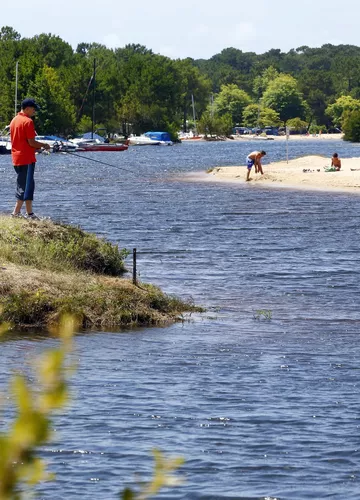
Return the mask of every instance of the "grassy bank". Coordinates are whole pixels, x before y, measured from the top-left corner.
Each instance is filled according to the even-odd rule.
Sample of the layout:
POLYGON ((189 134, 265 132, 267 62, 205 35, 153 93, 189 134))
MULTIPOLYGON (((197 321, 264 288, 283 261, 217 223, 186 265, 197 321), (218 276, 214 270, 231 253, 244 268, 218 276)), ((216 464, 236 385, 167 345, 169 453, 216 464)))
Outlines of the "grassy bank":
POLYGON ((39 327, 44 328, 56 323, 63 313, 69 313, 75 315, 83 327, 111 327, 156 325, 175 320, 184 312, 197 310, 193 304, 168 296, 156 287, 143 284, 139 287, 134 286, 131 281, 122 277, 125 272, 124 260, 127 252, 108 242, 72 226, 57 224, 50 221, 31 221, 0 216, 0 323, 5 321, 21 328, 39 327))

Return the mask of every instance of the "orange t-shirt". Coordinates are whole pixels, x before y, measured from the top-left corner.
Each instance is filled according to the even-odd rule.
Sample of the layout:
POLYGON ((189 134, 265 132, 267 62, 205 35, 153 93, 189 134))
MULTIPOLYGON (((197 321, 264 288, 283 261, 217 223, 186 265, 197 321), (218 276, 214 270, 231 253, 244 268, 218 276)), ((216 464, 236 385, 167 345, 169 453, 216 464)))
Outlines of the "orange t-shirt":
POLYGON ((34 124, 32 119, 28 117, 25 113, 19 112, 15 118, 11 121, 10 130, 12 149, 12 158, 14 166, 19 166, 34 163, 36 162, 35 149, 28 144, 28 139, 34 139, 36 135, 34 124))

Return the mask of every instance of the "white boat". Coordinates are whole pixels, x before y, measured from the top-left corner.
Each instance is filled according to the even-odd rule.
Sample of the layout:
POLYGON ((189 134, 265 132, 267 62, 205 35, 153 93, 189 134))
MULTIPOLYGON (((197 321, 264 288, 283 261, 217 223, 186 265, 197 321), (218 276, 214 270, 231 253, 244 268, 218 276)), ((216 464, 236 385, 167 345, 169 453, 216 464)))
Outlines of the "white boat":
POLYGON ((178 134, 179 140, 182 141, 188 141, 195 140, 193 141, 199 140, 203 140, 204 138, 205 137, 200 135, 196 135, 191 131, 186 133, 181 131, 178 134))
POLYGON ((161 144, 159 145, 171 146, 174 144, 171 140, 170 134, 167 132, 155 132, 151 131, 146 133, 145 132, 144 136, 153 140, 157 141, 161 144))
POLYGON ((0 133, 0 154, 10 154, 11 152, 11 147, 10 136, 9 132, 10 128, 9 126, 6 126, 4 130, 0 133))
POLYGON ((50 151, 55 153, 58 152, 74 151, 78 149, 78 146, 72 142, 69 141, 60 137, 49 135, 49 136, 46 135, 42 136, 36 136, 35 139, 40 142, 47 143, 50 147, 50 151))
POLYGON ((156 146, 160 145, 160 141, 152 139, 151 138, 144 135, 138 136, 133 136, 133 135, 128 138, 128 141, 129 145, 136 146, 148 146, 146 145, 156 146))
POLYGON ((6 139, 7 138, 0 137, 0 155, 7 154, 11 154, 11 144, 10 140, 6 139))
POLYGON ((100 136, 93 134, 93 138, 89 138, 86 136, 90 135, 85 133, 83 137, 71 139, 71 143, 77 147, 79 151, 106 151, 111 152, 122 151, 126 151, 128 148, 128 142, 122 143, 110 143, 105 140, 100 136))

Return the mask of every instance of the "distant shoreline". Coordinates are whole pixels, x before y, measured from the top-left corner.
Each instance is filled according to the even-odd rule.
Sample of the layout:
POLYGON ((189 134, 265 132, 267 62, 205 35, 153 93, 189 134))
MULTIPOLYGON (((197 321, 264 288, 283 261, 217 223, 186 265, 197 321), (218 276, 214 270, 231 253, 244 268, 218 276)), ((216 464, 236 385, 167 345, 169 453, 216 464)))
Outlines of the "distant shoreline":
MULTIPOLYGON (((245 135, 233 135, 230 137, 217 138, 211 137, 205 138, 204 136, 200 136, 195 138, 181 138, 180 142, 186 143, 203 142, 247 142, 249 141, 262 143, 268 141, 286 141, 286 135, 278 136, 268 136, 264 137, 255 135, 245 135)), ((339 141, 343 140, 343 134, 328 134, 304 135, 298 134, 300 135, 289 135, 289 142, 296 141, 339 141)))
MULTIPOLYGON (((289 135, 289 142, 294 141, 327 141, 331 140, 336 141, 343 140, 343 134, 326 134, 306 135, 301 134, 297 135, 289 135)), ((262 137, 251 135, 234 135, 232 140, 241 141, 257 141, 261 142, 262 137)), ((266 140, 272 139, 276 141, 286 141, 286 134, 281 136, 268 136, 263 138, 264 142, 266 140)))

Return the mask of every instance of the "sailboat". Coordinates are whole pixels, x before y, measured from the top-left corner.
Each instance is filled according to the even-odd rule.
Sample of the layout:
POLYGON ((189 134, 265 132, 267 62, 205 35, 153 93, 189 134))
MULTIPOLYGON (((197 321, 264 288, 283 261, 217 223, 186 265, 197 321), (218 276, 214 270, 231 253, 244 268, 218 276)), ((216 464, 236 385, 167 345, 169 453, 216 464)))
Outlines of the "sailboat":
POLYGON ((200 140, 203 138, 199 135, 198 135, 196 122, 196 118, 195 105, 194 95, 192 93, 191 97, 192 103, 193 117, 194 127, 193 131, 190 131, 190 133, 182 133, 179 137, 181 141, 194 140, 200 140))
POLYGON ((90 151, 94 152, 103 151, 107 151, 111 152, 118 151, 126 151, 128 148, 128 141, 124 144, 111 143, 107 142, 104 138, 94 133, 95 113, 95 105, 96 65, 96 59, 94 59, 93 73, 92 78, 93 95, 92 110, 92 129, 90 133, 84 134, 81 138, 77 138, 70 141, 78 146, 78 151, 90 151))

